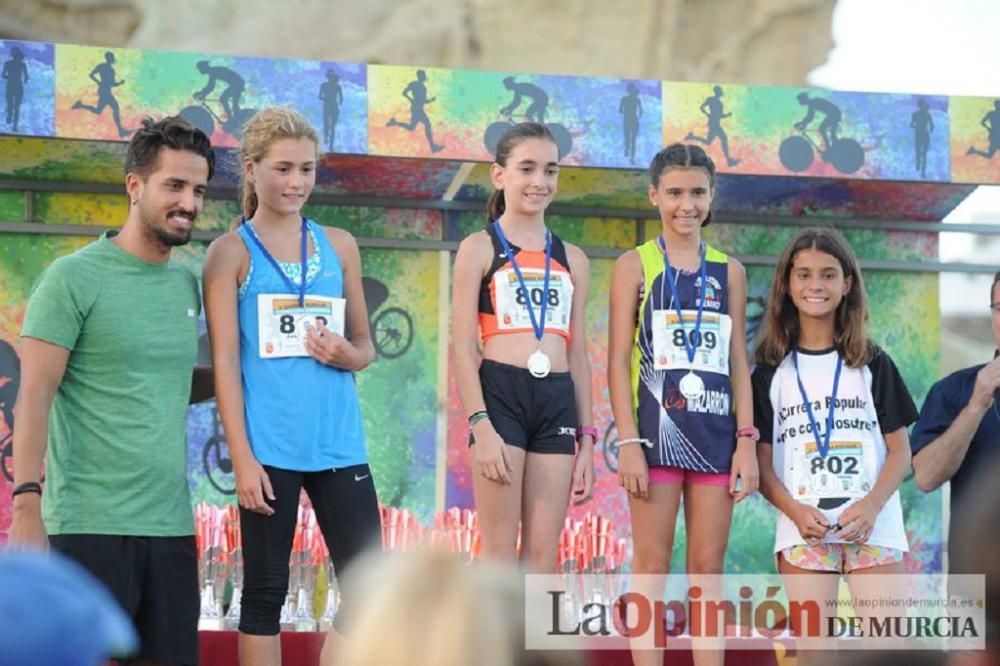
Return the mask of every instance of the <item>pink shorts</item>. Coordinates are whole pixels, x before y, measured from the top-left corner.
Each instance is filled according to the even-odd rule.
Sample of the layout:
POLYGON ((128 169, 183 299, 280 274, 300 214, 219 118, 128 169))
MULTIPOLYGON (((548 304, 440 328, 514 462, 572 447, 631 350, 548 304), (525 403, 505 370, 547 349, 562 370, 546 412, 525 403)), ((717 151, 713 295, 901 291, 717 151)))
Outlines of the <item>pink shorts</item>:
POLYGON ((649 467, 649 481, 650 485, 677 483, 687 483, 697 485, 707 485, 729 487, 729 473, 716 473, 698 472, 676 467, 664 466, 649 467))

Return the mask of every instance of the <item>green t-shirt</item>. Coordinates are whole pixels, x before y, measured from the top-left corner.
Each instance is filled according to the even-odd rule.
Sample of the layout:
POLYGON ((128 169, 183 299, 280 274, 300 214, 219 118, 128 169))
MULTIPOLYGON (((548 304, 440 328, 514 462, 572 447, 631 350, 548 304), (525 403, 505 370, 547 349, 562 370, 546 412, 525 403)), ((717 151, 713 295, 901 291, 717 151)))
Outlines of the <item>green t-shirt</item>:
POLYGON ((187 451, 186 420, 193 366, 196 360, 200 302, 196 277, 178 263, 150 264, 120 249, 107 233, 97 241, 68 256, 59 258, 44 272, 32 292, 21 335, 50 342, 70 350, 67 367, 50 411, 43 516, 49 534, 99 534, 145 536, 181 536, 193 534, 193 518, 186 473, 187 451))

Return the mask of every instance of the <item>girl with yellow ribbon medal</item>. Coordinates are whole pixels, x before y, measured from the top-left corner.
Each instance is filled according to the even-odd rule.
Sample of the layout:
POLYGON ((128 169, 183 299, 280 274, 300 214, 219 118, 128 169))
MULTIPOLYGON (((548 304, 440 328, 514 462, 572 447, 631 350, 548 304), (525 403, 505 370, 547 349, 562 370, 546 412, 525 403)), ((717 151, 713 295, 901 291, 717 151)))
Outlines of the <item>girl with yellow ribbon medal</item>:
MULTIPOLYGON (((761 431, 759 454, 762 494, 780 511, 775 542, 778 570, 784 575, 790 600, 816 600, 822 609, 832 607, 825 600, 836 600, 841 574, 904 574, 903 556, 908 549, 898 488, 910 467, 910 450, 906 427, 918 418, 914 403, 891 357, 867 338, 868 305, 863 279, 856 259, 846 241, 832 229, 804 229, 791 240, 780 257, 769 299, 765 331, 758 344, 753 380, 755 420, 761 431), (821 574, 802 578, 793 574, 821 574)), ((892 577, 847 575, 854 599, 893 590, 892 577)), ((803 650, 799 662, 821 663, 815 651, 803 650)), ((861 617, 865 608, 855 604, 855 613, 861 617)))
MULTIPOLYGON (((755 491, 758 482, 749 370, 745 347, 746 280, 743 265, 702 241, 701 228, 711 222, 711 205, 715 189, 715 165, 700 147, 677 143, 663 149, 651 160, 648 196, 661 218, 661 234, 617 259, 612 276, 610 306, 608 376, 611 404, 619 434, 619 481, 628 493, 634 545, 633 571, 638 574, 667 574, 679 505, 683 495, 688 543, 686 569, 689 574, 722 574, 733 506, 755 491)), ((722 663, 722 651, 695 651, 695 663, 722 663)), ((656 663, 662 656, 652 651, 633 651, 635 663, 656 663)))
POLYGON ((557 191, 559 154, 552 133, 542 124, 526 123, 513 126, 500 139, 490 172, 495 191, 489 200, 487 228, 468 236, 460 245, 454 264, 452 308, 456 379, 460 396, 469 417, 473 483, 484 555, 514 560, 521 528, 521 557, 534 572, 556 572, 558 540, 570 498, 579 505, 589 499, 593 486, 593 450, 596 431, 592 426, 590 366, 587 355, 584 313, 590 278, 588 260, 579 248, 563 242, 546 227, 544 213, 557 191), (481 331, 483 363, 478 364, 477 326, 481 331))

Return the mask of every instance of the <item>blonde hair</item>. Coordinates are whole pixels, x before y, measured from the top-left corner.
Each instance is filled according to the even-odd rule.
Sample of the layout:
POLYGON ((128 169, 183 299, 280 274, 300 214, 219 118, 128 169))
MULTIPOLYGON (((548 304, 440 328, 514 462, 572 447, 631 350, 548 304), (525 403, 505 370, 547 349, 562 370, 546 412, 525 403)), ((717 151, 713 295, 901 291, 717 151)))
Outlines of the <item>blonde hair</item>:
POLYGON ((320 142, 318 133, 304 116, 293 109, 285 107, 269 107, 258 112, 247 122, 242 131, 242 137, 238 154, 240 175, 240 194, 242 213, 245 219, 251 219, 259 205, 253 185, 248 182, 246 164, 248 160, 256 163, 265 157, 272 144, 276 141, 287 138, 296 139, 304 138, 310 140, 316 145, 318 159, 320 142))
POLYGON ((480 563, 469 564, 446 552, 425 550, 376 556, 363 565, 360 577, 355 579, 357 612, 346 616, 344 641, 336 654, 337 666, 381 666, 399 664, 422 666, 571 666, 580 663, 575 653, 525 650, 525 611, 523 581, 515 569, 480 563))

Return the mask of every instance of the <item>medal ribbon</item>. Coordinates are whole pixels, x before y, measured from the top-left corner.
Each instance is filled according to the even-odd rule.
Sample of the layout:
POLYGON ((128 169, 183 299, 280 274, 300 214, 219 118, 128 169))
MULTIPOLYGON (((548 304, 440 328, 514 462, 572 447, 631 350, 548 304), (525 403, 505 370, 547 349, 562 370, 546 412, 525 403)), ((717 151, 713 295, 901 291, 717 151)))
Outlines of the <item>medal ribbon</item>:
POLYGON ((281 268, 279 264, 269 252, 257 235, 255 229, 251 226, 251 231, 250 236, 258 248, 289 288, 292 293, 298 291, 298 302, 300 307, 304 307, 304 297, 306 288, 307 266, 307 222, 303 216, 301 227, 301 270, 300 283, 298 287, 293 283, 281 268))
POLYGON ((799 372, 797 353, 793 348, 792 355, 793 362, 796 372, 796 376, 800 393, 806 409, 820 456, 825 459, 828 454, 833 429, 835 405, 843 362, 843 358, 839 354, 835 371, 830 406, 826 422, 826 429, 822 442, 819 436, 816 419, 799 372))
MULTIPOLYGON (((684 327, 680 302, 679 292, 675 280, 677 279, 669 261, 668 251, 662 235, 657 240, 663 252, 665 269, 667 276, 667 281, 671 291, 672 298, 678 318, 678 325, 684 334, 684 343, 689 362, 693 364, 696 353, 696 346, 689 337, 684 327)), ((703 242, 700 248, 701 261, 700 265, 701 291, 698 304, 696 322, 692 337, 697 339, 699 347, 701 341, 700 330, 707 286, 706 250, 703 242)))
POLYGON ((538 321, 536 319, 531 300, 531 296, 519 266, 514 256, 513 250, 505 236, 498 219, 493 224, 499 240, 514 270, 520 285, 525 295, 525 306, 528 312, 536 339, 540 342, 544 333, 545 319, 550 281, 552 233, 546 230, 545 256, 543 290, 543 296, 538 321))

